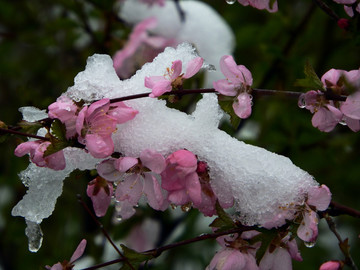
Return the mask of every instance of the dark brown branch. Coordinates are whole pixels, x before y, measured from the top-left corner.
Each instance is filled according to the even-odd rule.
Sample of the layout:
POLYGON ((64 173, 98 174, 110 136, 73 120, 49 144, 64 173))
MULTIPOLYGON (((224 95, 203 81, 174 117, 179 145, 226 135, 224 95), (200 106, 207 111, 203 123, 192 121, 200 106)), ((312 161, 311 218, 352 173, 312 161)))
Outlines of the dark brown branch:
POLYGON ((97 225, 98 225, 102 232, 109 242, 120 256, 124 262, 125 263, 132 269, 135 270, 133 266, 130 264, 128 260, 119 249, 112 240, 111 238, 100 221, 99 221, 88 207, 84 202, 79 194, 77 196, 79 202, 88 213, 97 225))
POLYGON ((331 201, 329 210, 327 210, 327 213, 332 216, 344 215, 348 215, 356 218, 360 218, 360 211, 354 209, 336 202, 332 201, 331 201))
POLYGON ((0 128, 0 135, 3 134, 7 133, 12 134, 18 135, 20 136, 29 137, 45 141, 49 141, 51 139, 44 137, 35 135, 21 132, 11 129, 8 129, 0 128))
POLYGON ((313 0, 315 3, 317 5, 327 14, 333 19, 336 21, 338 21, 340 18, 328 5, 321 0, 313 0))

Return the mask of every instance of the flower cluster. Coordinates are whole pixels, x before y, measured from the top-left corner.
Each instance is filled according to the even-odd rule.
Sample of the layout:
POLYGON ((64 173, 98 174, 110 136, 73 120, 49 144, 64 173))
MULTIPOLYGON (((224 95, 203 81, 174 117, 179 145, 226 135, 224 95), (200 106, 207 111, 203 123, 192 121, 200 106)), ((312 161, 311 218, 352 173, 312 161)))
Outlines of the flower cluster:
POLYGON ((338 123, 347 125, 352 131, 356 132, 360 130, 360 69, 348 71, 331 69, 322 76, 321 80, 326 91, 325 93, 319 90, 312 90, 300 96, 299 101, 299 105, 301 108, 305 108, 309 110, 313 113, 312 122, 313 126, 324 132, 329 132, 333 130, 338 123), (326 98, 326 93, 338 95, 347 94, 351 92, 344 102, 330 100, 326 98))
MULTIPOLYGON (((236 234, 229 236, 216 238, 222 247, 215 255, 206 270, 223 269, 240 269, 268 270, 277 269, 292 270, 292 260, 303 261, 297 246, 295 236, 289 231, 283 229, 270 239, 266 240, 271 240, 267 248, 258 265, 256 262, 255 256, 262 245, 262 239, 266 239, 266 232, 261 233, 253 230, 244 232, 240 235, 236 234)), ((294 205, 287 207, 283 207, 284 211, 291 214, 284 214, 287 218, 278 218, 282 221, 277 220, 267 223, 264 227, 269 229, 285 225, 286 222, 292 221, 295 226, 298 226, 297 232, 297 236, 309 246, 315 243, 318 233, 317 227, 318 219, 316 211, 323 211, 327 209, 330 203, 331 198, 331 194, 328 188, 324 184, 323 186, 310 188, 307 195, 307 200, 301 205, 294 205)), ((339 269, 337 268, 328 268, 331 269, 339 269)))
MULTIPOLYGON (((64 96, 60 96, 57 101, 48 106, 48 114, 50 119, 58 119, 64 124, 66 132, 65 136, 67 140, 77 140, 80 144, 84 145, 91 155, 96 158, 105 158, 111 155, 114 151, 114 145, 111 136, 116 130, 118 124, 124 123, 134 118, 138 112, 122 102, 110 103, 110 99, 103 99, 93 103, 91 105, 80 108, 70 99, 64 96)), ((22 156, 29 153, 31 161, 40 167, 47 167, 56 170, 64 170, 66 163, 62 149, 46 156, 46 151, 53 142, 38 140, 36 141, 30 141, 20 144, 15 150, 15 156, 22 156)))
MULTIPOLYGON (((163 211, 168 208, 169 204, 176 206, 182 206, 183 210, 187 211, 193 206, 208 216, 216 214, 215 205, 217 198, 211 187, 207 164, 202 161, 198 161, 197 157, 191 152, 183 149, 170 154, 166 159, 159 153, 150 149, 144 149, 138 158, 130 157, 111 158, 103 161, 97 166, 97 170, 100 175, 88 184, 88 195, 92 200, 95 212, 99 216, 104 216, 113 195, 116 201, 116 208, 119 216, 124 219, 131 217, 135 212, 135 208, 143 194, 147 202, 153 209, 163 211), (116 188, 113 192, 113 184, 116 184, 116 188)), ((225 207, 231 207, 231 205, 221 204, 225 207)))
POLYGON ((248 118, 251 114, 252 109, 251 108, 252 104, 251 87, 253 81, 251 72, 243 65, 237 65, 234 60, 232 56, 227 56, 222 57, 220 61, 220 67, 223 74, 225 75, 226 79, 219 80, 213 83, 214 89, 223 95, 234 97, 234 101, 232 106, 236 115, 243 119, 248 118))

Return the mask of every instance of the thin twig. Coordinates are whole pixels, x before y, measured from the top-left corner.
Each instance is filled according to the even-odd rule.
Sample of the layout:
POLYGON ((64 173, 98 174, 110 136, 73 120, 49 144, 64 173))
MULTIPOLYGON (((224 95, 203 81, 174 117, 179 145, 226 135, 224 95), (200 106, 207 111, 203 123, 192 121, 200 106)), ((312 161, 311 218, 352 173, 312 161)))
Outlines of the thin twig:
POLYGON ((336 202, 332 201, 331 201, 330 205, 330 209, 326 212, 328 213, 332 216, 344 215, 345 214, 356 218, 360 218, 360 211, 354 209, 336 202))
POLYGON ((131 269, 135 270, 133 266, 130 264, 128 260, 119 249, 115 244, 107 232, 102 224, 95 216, 92 212, 84 202, 79 194, 77 195, 79 203, 83 206, 83 207, 89 214, 94 221, 99 227, 104 235, 116 251, 120 256, 124 262, 124 263, 128 264, 128 265, 131 269))
POLYGON ((349 247, 347 241, 349 240, 342 240, 342 239, 339 233, 337 232, 335 224, 331 217, 327 214, 324 214, 324 217, 327 223, 329 228, 334 234, 338 240, 339 242, 339 246, 341 251, 345 257, 345 263, 350 266, 353 270, 358 270, 358 269, 354 261, 351 256, 350 252, 349 251, 349 247))
POLYGON ((27 133, 20 132, 15 130, 9 129, 0 128, 0 136, 3 133, 15 134, 16 135, 22 136, 29 137, 45 141, 50 141, 50 139, 45 137, 40 136, 27 133))
POLYGON ((327 14, 333 19, 336 21, 338 21, 340 18, 328 5, 321 0, 313 0, 315 3, 316 4, 327 14))

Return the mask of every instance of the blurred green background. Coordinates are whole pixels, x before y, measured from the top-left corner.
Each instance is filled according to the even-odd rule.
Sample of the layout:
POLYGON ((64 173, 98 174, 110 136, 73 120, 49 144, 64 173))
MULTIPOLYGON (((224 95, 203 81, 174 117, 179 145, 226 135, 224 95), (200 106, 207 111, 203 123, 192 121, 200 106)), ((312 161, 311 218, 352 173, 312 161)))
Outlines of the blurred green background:
MULTIPOLYGON (((123 23, 116 15, 116 0, 74 0, 32 1, 20 0, 12 1, 0 0, 0 120, 14 126, 21 118, 18 108, 24 106, 33 106, 44 109, 72 84, 76 74, 84 69, 87 57, 95 53, 114 54, 126 40, 131 28, 123 23)), ((295 80, 304 77, 303 71, 305 63, 308 59, 319 76, 332 68, 350 70, 360 68, 360 45, 359 32, 346 31, 338 27, 337 23, 309 0, 279 0, 279 12, 273 14, 237 4, 229 5, 223 0, 209 0, 204 2, 214 7, 230 25, 236 36, 236 45, 234 56, 238 64, 243 64, 251 70, 256 88, 305 91, 293 86, 295 80)), ((297 100, 274 97, 262 97, 254 101, 253 114, 249 120, 244 121, 239 131, 233 131, 229 125, 224 124, 222 128, 239 139, 289 157, 294 163, 314 176, 318 182, 328 185, 333 194, 333 200, 356 209, 360 209, 359 193, 360 189, 360 144, 359 135, 340 125, 331 133, 323 133, 311 126, 311 113, 297 108, 297 100)), ((90 203, 84 192, 91 177, 88 173, 75 172, 65 181, 64 190, 51 217, 43 221, 44 243, 38 253, 30 253, 27 248, 27 239, 24 233, 25 225, 23 218, 11 217, 11 210, 27 191, 16 174, 27 167, 28 157, 18 158, 12 155, 19 139, 12 137, 0 145, 0 269, 43 269, 44 265, 70 258, 72 253, 82 238, 87 238, 89 243, 86 252, 97 264, 102 262, 104 240, 95 224, 77 201, 76 194, 81 194, 85 201, 90 203)), ((160 221, 162 238, 166 239, 172 231, 178 231, 174 240, 190 238, 202 233, 209 220, 204 220, 194 209, 185 215, 179 214, 174 217, 171 210, 159 214, 144 207, 135 218, 119 224, 112 224, 111 212, 101 220, 116 240, 124 237, 134 225, 147 216, 160 221)), ((211 259, 216 246, 214 241, 208 240, 201 243, 169 251, 156 261, 152 269, 178 269, 180 261, 183 269, 204 269, 211 259)), ((317 269, 322 262, 331 259, 344 259, 338 250, 336 238, 321 221, 318 244, 310 249, 300 245, 304 261, 294 263, 294 269, 317 269)), ((354 259, 360 266, 360 220, 345 216, 335 218, 341 236, 349 238, 354 259)), ((348 18, 342 7, 329 0, 327 4, 341 17, 348 18)), ((359 25, 359 17, 350 22, 359 25)))

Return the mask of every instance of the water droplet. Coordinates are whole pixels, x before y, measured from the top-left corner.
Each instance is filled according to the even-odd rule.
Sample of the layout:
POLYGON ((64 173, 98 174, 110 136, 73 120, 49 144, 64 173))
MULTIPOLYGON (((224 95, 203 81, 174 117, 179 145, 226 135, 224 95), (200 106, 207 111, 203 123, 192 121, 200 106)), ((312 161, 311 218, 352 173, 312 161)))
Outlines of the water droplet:
POLYGON ((26 220, 27 228, 26 226, 25 233, 28 238, 28 248, 30 252, 37 252, 40 248, 42 244, 43 238, 43 234, 39 224, 38 224, 35 222, 30 221, 26 220))
POLYGON ((346 120, 342 120, 338 123, 345 126, 348 124, 344 121, 346 120))
POLYGON ((119 222, 122 221, 122 216, 119 214, 117 214, 115 218, 117 219, 115 220, 119 222))
POLYGON ((229 4, 233 4, 237 1, 235 0, 227 0, 225 1, 229 4))
POLYGON ((311 248, 315 246, 316 242, 315 241, 313 242, 304 242, 304 244, 307 248, 311 248))
POLYGON ((300 108, 304 108, 306 107, 305 96, 304 94, 301 94, 298 101, 298 105, 300 108))
POLYGON ((253 96, 251 95, 249 95, 249 99, 252 100, 253 100, 253 96))

